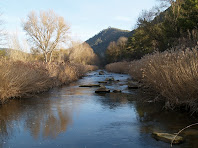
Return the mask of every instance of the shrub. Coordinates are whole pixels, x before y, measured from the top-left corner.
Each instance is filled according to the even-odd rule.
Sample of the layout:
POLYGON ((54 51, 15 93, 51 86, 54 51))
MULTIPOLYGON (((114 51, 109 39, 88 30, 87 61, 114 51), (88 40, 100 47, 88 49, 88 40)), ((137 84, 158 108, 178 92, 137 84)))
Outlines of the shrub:
POLYGON ((197 111, 198 85, 198 45, 194 48, 190 49, 188 48, 184 50, 174 50, 174 49, 167 51, 161 53, 157 52, 151 55, 146 55, 140 60, 130 62, 127 66, 119 66, 122 65, 120 62, 107 65, 106 69, 113 72, 117 72, 121 73, 126 72, 126 68, 119 68, 122 67, 126 67, 129 69, 128 73, 135 79, 142 82, 145 85, 151 88, 156 92, 162 96, 157 98, 164 99, 167 107, 173 107, 182 105, 189 106, 192 111, 197 111))
POLYGON ((34 62, 34 63, 18 61, 6 60, 0 60, 0 102, 3 103, 10 98, 29 96, 33 95, 36 93, 42 92, 47 90, 55 86, 58 86, 69 83, 76 80, 84 75, 87 71, 91 70, 95 70, 96 67, 88 65, 88 66, 84 65, 80 65, 68 63, 54 63, 48 64, 40 62, 34 62))

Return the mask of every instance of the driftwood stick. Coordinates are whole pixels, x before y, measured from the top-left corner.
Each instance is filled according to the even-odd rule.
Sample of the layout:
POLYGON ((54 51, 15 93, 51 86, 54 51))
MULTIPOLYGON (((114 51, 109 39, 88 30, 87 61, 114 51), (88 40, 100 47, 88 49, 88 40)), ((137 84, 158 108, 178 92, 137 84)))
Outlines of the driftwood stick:
POLYGON ((173 143, 176 138, 180 133, 186 129, 187 129, 193 126, 198 125, 198 123, 194 123, 194 124, 189 125, 179 131, 175 136, 171 142, 171 148, 173 145, 173 143))

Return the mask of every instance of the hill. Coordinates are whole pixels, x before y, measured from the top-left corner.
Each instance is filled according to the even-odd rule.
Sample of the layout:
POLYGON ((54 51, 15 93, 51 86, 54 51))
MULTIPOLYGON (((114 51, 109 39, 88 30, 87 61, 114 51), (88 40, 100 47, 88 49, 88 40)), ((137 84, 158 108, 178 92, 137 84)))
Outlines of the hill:
POLYGON ((110 43, 110 42, 115 41, 117 41, 120 37, 124 36, 122 37, 128 37, 132 36, 133 32, 127 30, 123 30, 115 28, 113 28, 109 27, 109 28, 103 30, 93 37, 87 40, 86 43, 87 43, 92 47, 94 51, 99 57, 103 57, 105 56, 105 52, 107 48, 110 43))

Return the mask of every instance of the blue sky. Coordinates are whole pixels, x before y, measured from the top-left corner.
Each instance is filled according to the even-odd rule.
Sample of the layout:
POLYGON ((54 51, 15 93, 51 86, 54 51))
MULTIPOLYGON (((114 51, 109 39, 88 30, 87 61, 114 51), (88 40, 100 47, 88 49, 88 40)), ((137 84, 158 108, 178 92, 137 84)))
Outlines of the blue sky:
POLYGON ((156 0, 0 0, 0 8, 3 14, 3 18, 7 32, 12 33, 17 31, 21 36, 25 35, 22 29, 21 24, 21 20, 26 18, 29 12, 33 10, 38 12, 41 10, 46 10, 53 9, 55 13, 59 15, 64 17, 66 21, 70 24, 71 28, 71 34, 72 38, 78 39, 84 41, 96 34, 102 30, 108 28, 109 26, 126 30, 132 30, 136 22, 138 16, 143 9, 149 9, 156 5, 156 0))

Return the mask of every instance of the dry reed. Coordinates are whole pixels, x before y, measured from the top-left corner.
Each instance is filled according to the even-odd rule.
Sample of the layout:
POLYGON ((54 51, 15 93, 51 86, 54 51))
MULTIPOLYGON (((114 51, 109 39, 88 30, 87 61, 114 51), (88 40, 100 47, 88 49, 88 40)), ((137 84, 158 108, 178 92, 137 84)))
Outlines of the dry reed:
MULTIPOLYGON (((194 111, 197 111, 198 89, 198 46, 194 47, 196 48, 175 51, 175 50, 166 51, 162 53, 157 52, 151 55, 146 55, 140 60, 130 62, 123 71, 125 71, 129 68, 128 73, 135 79, 142 82, 147 86, 151 88, 161 95, 160 99, 165 99, 166 107, 173 107, 183 105, 185 105, 194 111)), ((118 63, 113 63, 114 65, 111 64, 111 67, 121 67, 117 65, 118 63)), ((117 70, 111 69, 111 71, 117 72, 117 70)), ((108 65, 105 67, 110 67, 108 65)))
POLYGON ((23 97, 33 95, 36 93, 42 92, 47 90, 55 86, 58 86, 69 83, 76 80, 81 77, 87 72, 91 70, 95 70, 97 67, 89 65, 88 66, 84 65, 80 65, 68 63, 54 63, 48 64, 40 62, 34 62, 34 63, 18 61, 5 60, 1 59, 0 62, 0 103, 4 103, 6 101, 11 98, 19 97, 23 97))

